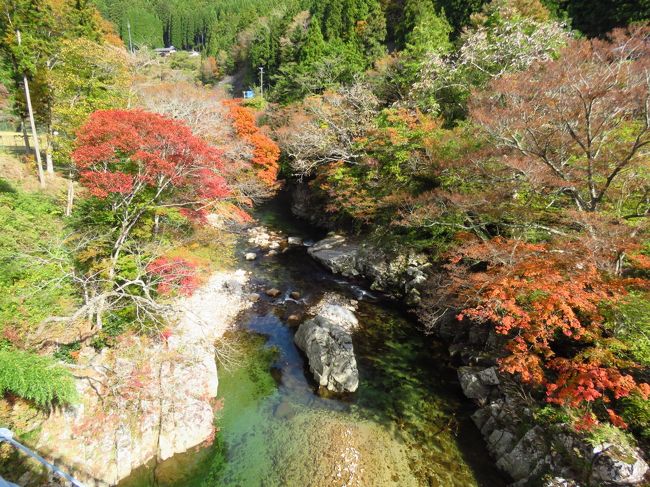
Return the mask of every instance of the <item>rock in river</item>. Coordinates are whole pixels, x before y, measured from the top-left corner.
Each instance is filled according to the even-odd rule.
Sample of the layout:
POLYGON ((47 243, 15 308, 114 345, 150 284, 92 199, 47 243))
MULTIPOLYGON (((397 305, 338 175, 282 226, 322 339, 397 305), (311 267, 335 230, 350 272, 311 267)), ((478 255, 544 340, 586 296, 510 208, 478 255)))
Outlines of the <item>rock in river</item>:
POLYGON ((360 274, 356 267, 356 261, 359 250, 359 245, 348 241, 344 236, 333 234, 317 243, 308 249, 309 255, 329 269, 334 273, 349 277, 357 276, 360 274))
POLYGON ((356 323, 356 319, 351 311, 337 304, 327 304, 323 306, 322 302, 316 309, 327 311, 318 314, 313 318, 302 323, 298 329, 294 338, 296 344, 307 356, 309 363, 310 369, 319 384, 334 392, 353 392, 358 388, 359 376, 351 336, 351 325, 356 323))
POLYGON ((271 288, 265 291, 266 295, 272 298, 275 298, 281 295, 282 294, 281 291, 276 288, 271 288))

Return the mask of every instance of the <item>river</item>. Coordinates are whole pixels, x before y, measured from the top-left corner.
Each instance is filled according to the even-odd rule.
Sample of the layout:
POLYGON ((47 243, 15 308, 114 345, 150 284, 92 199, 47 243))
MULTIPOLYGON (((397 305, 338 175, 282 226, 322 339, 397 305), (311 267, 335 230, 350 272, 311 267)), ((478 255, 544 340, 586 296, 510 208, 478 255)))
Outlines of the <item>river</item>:
MULTIPOLYGON (((333 276, 309 258, 304 247, 295 247, 287 252, 249 262, 242 258, 238 265, 253 272, 253 284, 262 297, 251 309, 242 314, 230 337, 240 351, 235 365, 220 366, 216 440, 211 447, 197 449, 136 470, 120 487, 225 486, 251 487, 390 486, 503 486, 508 482, 494 467, 480 435, 468 417, 474 408, 463 396, 443 345, 422 333, 408 316, 381 297, 365 294, 362 283, 352 283, 333 276), (360 376, 359 391, 343 396, 320 396, 303 357, 292 341, 296 329, 287 323, 289 314, 302 314, 308 306, 318 301, 325 292, 337 292, 360 302, 357 314, 361 325, 353 337, 360 376), (274 287, 284 292, 278 299, 268 298, 262 290, 274 287), (287 299, 290 291, 299 291, 299 300, 287 299)), ((318 231, 300 224, 289 215, 286 202, 281 197, 259 209, 256 216, 267 228, 309 240, 323 236, 318 231)), ((243 237, 237 253, 242 254, 248 247, 243 237)))

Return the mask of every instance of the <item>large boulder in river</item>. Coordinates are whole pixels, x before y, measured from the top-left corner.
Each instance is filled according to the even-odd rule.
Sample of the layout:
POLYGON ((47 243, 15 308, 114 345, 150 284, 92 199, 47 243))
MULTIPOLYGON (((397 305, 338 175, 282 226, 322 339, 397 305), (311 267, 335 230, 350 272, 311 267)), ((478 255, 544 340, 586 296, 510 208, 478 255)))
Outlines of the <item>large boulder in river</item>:
POLYGON ((298 329, 294 338, 296 344, 307 356, 311 372, 319 384, 334 392, 353 392, 358 388, 359 378, 357 366, 352 343, 351 331, 357 324, 357 320, 352 311, 341 303, 330 299, 325 299, 315 307, 316 316, 302 323, 298 329))
POLYGON ((346 277, 352 277, 359 276, 356 259, 359 251, 359 244, 350 241, 345 237, 337 234, 333 234, 316 243, 308 249, 308 254, 335 274, 340 274, 346 277))
POLYGON ((333 233, 309 248, 308 252, 310 256, 326 267, 332 272, 347 277, 363 277, 369 281, 371 290, 384 292, 396 298, 404 299, 407 304, 412 305, 418 304, 420 300, 420 290, 424 287, 427 280, 425 269, 429 266, 426 256, 416 254, 407 249, 395 249, 391 250, 383 249, 376 245, 333 233))

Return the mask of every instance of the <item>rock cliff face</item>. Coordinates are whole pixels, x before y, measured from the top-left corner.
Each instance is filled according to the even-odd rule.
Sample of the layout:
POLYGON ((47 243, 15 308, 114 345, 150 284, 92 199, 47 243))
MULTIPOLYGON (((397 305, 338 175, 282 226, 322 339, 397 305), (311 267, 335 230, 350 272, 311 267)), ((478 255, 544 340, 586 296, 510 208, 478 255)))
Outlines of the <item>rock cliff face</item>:
POLYGON ((125 340, 116 347, 98 354, 89 348, 83 350, 75 373, 82 403, 72 408, 54 413, 41 424, 41 432, 36 449, 66 468, 88 486, 112 486, 139 466, 155 458, 163 460, 211 439, 214 432, 214 417, 211 400, 216 397, 218 382, 215 358, 215 342, 225 331, 240 311, 249 305, 245 288, 248 278, 244 271, 217 273, 191 297, 178 303, 179 321, 171 327, 169 338, 153 340, 135 336, 125 340))
POLYGON ((300 183, 296 183, 291 186, 291 212, 296 216, 318 227, 329 229, 333 229, 334 225, 331 216, 326 213, 323 209, 328 202, 319 199, 309 187, 307 182, 300 183))
MULTIPOLYGON (((649 468, 640 450, 618 444, 607 444, 594 447, 563 425, 553 425, 552 432, 537 425, 532 413, 517 396, 515 384, 499 374, 495 358, 500 347, 499 338, 485 327, 467 322, 458 323, 449 312, 441 320, 437 314, 435 327, 426 322, 432 313, 422 308, 421 321, 448 344, 451 357, 462 364, 458 369, 458 378, 464 394, 476 403, 478 409, 472 418, 480 430, 498 467, 512 477, 515 486, 540 485, 544 478, 547 486, 579 487, 583 485, 604 485, 615 486, 634 485, 642 482, 649 468)), ((371 289, 385 292, 414 308, 420 303, 420 294, 427 279, 426 272, 427 265, 425 257, 409 254, 389 254, 365 242, 331 233, 327 238, 316 243, 308 252, 316 260, 333 272, 348 277, 363 277, 371 282, 371 289)))
POLYGON ((370 281, 372 290, 384 292, 404 301, 409 305, 417 305, 420 301, 420 288, 426 281, 425 269, 428 265, 426 257, 409 252, 403 254, 398 252, 389 253, 374 246, 337 234, 331 234, 326 238, 320 241, 308 249, 309 255, 333 272, 346 277, 362 277, 370 281))
POLYGON ((326 295, 311 311, 315 316, 301 324, 294 337, 296 344, 307 356, 310 368, 317 382, 321 385, 334 392, 354 392, 359 386, 359 376, 353 348, 351 332, 359 324, 354 314, 344 303, 344 299, 335 295, 326 295))
POLYGON ((449 343, 450 354, 467 365, 459 367, 457 371, 460 385, 465 395, 476 403, 478 408, 471 417, 485 439, 488 448, 498 467, 512 477, 514 486, 542 485, 542 479, 551 476, 543 485, 547 487, 555 486, 576 487, 583 485, 627 486, 641 483, 649 468, 640 450, 621 444, 592 445, 563 424, 547 425, 543 428, 537 424, 530 410, 517 392, 517 388, 510 378, 499 373, 490 352, 499 346, 497 338, 480 325, 448 319, 441 322, 435 331, 449 343))

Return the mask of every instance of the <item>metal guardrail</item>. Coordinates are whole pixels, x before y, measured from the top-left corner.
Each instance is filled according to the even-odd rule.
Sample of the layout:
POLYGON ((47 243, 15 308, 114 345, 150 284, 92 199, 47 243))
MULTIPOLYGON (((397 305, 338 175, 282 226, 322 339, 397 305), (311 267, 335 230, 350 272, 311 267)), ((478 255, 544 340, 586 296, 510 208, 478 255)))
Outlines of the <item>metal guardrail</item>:
MULTIPOLYGON (((35 459, 46 467, 59 477, 71 483, 75 487, 86 487, 82 483, 76 480, 72 477, 31 450, 14 439, 12 431, 6 428, 0 428, 0 442, 6 442, 31 457, 35 459)), ((0 487, 4 487, 5 484, 10 487, 14 487, 16 484, 9 483, 0 477, 0 487)))

